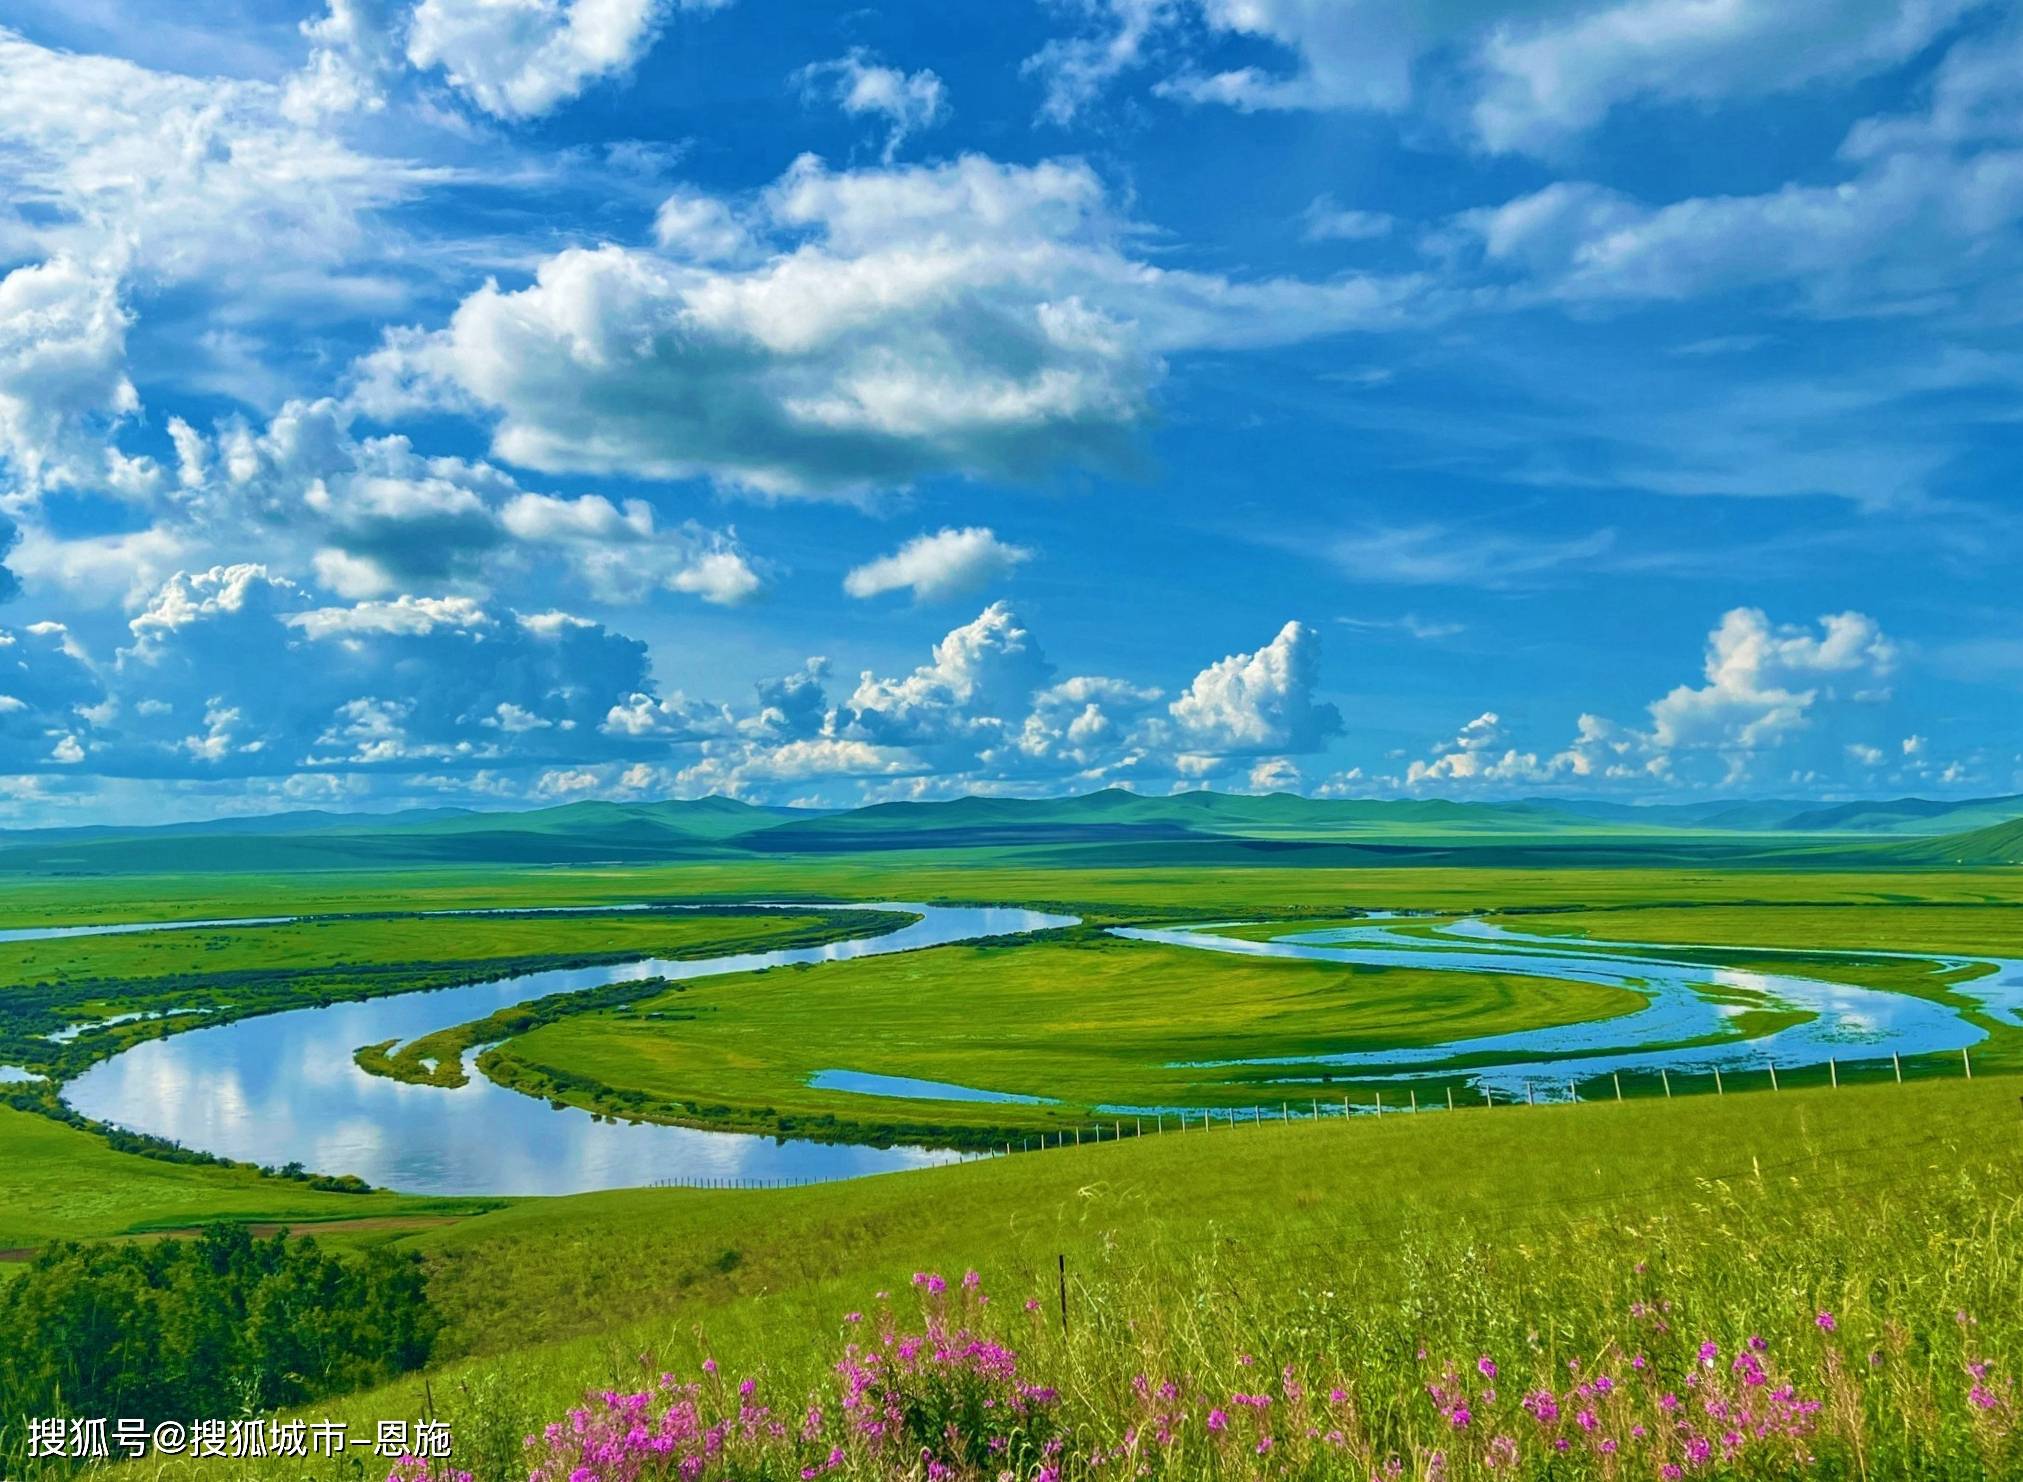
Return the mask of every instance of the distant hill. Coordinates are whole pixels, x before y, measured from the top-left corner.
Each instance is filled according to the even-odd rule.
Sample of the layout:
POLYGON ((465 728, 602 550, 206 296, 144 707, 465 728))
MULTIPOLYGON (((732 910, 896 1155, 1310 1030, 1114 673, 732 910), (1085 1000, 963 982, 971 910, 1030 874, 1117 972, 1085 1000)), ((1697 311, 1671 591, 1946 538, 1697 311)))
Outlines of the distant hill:
POLYGON ((274 817, 121 829, 104 827, 0 833, 0 869, 57 872, 196 870, 247 872, 428 863, 558 863, 695 858, 721 853, 726 842, 794 815, 796 810, 764 807, 715 796, 698 800, 640 803, 582 802, 529 811, 495 812, 424 810, 389 815, 283 814, 274 817))
POLYGON ((769 852, 810 852, 1091 843, 1147 843, 1221 837, 1333 838, 1348 835, 1392 836, 1461 833, 1540 833, 1562 828, 1591 829, 1588 821, 1533 806, 1431 800, 1316 800, 1291 794, 1245 795, 1200 791, 1154 796, 1113 788, 1080 797, 1043 799, 969 797, 945 801, 888 803, 774 825, 742 838, 742 847, 769 852))
POLYGON ((334 830, 377 831, 438 820, 482 816, 467 808, 439 808, 380 813, 336 813, 325 810, 302 810, 276 813, 235 815, 206 820, 150 825, 90 825, 11 830, 0 830, 0 847, 35 842, 63 843, 110 839, 193 837, 224 834, 278 835, 334 830))
POLYGON ((1860 800, 1824 805, 1815 800, 1706 800, 1677 804, 1632 804, 1585 800, 1540 800, 1542 805, 1573 815, 1632 826, 1807 833, 1880 833, 1937 835, 1963 831, 2023 816, 2023 794, 1961 800, 1935 800, 1912 797, 1889 800, 1860 800))
POLYGON ((1882 802, 1856 801, 1800 813, 1783 826, 1794 831, 1853 831, 1899 833, 1954 833, 2006 822, 2023 814, 2023 794, 1963 801, 1905 798, 1882 802))
POLYGON ((1998 866, 2023 864, 2023 817, 1971 831, 1935 838, 1905 841, 1892 847, 1890 857, 1894 860, 1926 865, 1998 866))
POLYGON ((1538 800, 1541 805, 1588 819, 1608 821, 1640 828, 1664 828, 1749 831, 1781 828, 1789 818, 1818 804, 1803 800, 1748 800, 1722 799, 1666 804, 1634 804, 1600 800, 1556 800, 1538 800))
POLYGON ((839 812, 760 806, 724 797, 627 803, 587 801, 524 811, 430 809, 378 815, 304 812, 136 828, 98 827, 0 832, 0 873, 266 872, 430 865, 595 864, 928 850, 1013 849, 1032 864, 1089 866, 1434 863, 1517 867, 1550 863, 1806 863, 2003 864, 2015 862, 2023 796, 1946 802, 1911 798, 1826 805, 1798 800, 1715 800, 1643 806, 1585 800, 1313 799, 1285 793, 1258 796, 1198 791, 1152 797, 1113 788, 1078 797, 1032 799, 985 797, 880 804, 839 812))

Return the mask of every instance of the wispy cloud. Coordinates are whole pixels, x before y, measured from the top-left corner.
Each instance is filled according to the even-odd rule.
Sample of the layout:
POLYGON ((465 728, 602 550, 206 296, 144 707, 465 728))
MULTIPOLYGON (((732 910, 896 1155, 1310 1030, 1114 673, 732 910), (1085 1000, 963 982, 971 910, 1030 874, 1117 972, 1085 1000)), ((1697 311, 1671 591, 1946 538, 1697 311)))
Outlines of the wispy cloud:
POLYGON ((1608 527, 1568 538, 1531 538, 1507 533, 1472 531, 1449 524, 1426 523, 1406 526, 1370 526, 1326 540, 1319 549, 1330 563, 1355 580, 1392 585, 1460 585, 1495 588, 1531 585, 1593 565, 1617 551, 1617 533, 1608 527))
POLYGON ((1398 617, 1378 619, 1337 616, 1334 620, 1337 624, 1358 632, 1377 633, 1401 633, 1415 640, 1432 642, 1458 635, 1466 631, 1466 625, 1458 622, 1427 621, 1410 612, 1398 617))

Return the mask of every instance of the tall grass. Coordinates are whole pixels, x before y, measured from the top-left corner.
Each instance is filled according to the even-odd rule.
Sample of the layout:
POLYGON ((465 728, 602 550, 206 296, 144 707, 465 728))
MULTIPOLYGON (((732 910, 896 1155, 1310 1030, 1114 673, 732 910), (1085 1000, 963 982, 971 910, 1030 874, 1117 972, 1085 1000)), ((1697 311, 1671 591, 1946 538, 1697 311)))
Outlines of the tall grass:
MULTIPOLYGON (((369 1433, 373 1416, 431 1413, 450 1422, 457 1448, 444 1467, 482 1482, 701 1482, 707 1478, 919 1477, 926 1482, 1124 1477, 1432 1479, 1681 1477, 1972 1478, 2023 1475, 2015 1379, 2023 1352, 2023 1141, 2015 1124, 2015 1081, 1648 1105, 1571 1107, 1147 1140, 824 1189, 764 1195, 610 1196, 525 1206, 442 1234, 475 1261, 452 1287, 477 1356, 334 1407, 369 1433), (614 1315, 547 1349, 526 1347, 537 1321, 571 1332, 566 1311, 479 1303, 476 1283, 573 1263, 575 1301, 614 1315), (746 1251, 736 1268, 690 1285, 679 1252, 715 1253, 730 1238, 746 1251)), ((350 1463, 148 1463, 162 1477, 369 1475, 350 1463)))
POLYGON ((696 1368, 601 1390, 536 1433, 532 1452, 541 1482, 755 1476, 1095 1477, 1106 1476, 1378 1478, 1788 1476, 1888 1478, 2010 1476, 2023 1466, 2016 1407, 2023 1203, 1962 1174, 1922 1190, 1854 1199, 1839 1220, 1808 1200, 1802 1217, 1769 1179, 1709 1188, 1695 1209, 1631 1222, 1584 1222, 1519 1240, 1423 1234, 1377 1248, 1253 1248, 1216 1242, 1193 1254, 1116 1245, 1062 1289, 990 1291, 979 1278, 920 1273, 908 1289, 876 1292, 828 1333, 779 1334, 770 1347, 720 1357, 704 1334, 696 1368))

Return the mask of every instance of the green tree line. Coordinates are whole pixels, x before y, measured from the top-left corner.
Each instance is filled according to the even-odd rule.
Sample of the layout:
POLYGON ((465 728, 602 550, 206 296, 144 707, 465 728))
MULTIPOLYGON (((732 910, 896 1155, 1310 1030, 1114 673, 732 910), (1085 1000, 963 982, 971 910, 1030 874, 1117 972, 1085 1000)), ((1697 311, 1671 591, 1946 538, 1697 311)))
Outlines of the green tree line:
POLYGON ((439 1327, 416 1256, 385 1250, 341 1257, 321 1250, 313 1239, 255 1238, 242 1226, 220 1225, 193 1239, 121 1244, 54 1243, 0 1290, 0 1470, 20 1457, 27 1418, 65 1416, 141 1417, 156 1421, 239 1417, 373 1384, 425 1364, 439 1327))

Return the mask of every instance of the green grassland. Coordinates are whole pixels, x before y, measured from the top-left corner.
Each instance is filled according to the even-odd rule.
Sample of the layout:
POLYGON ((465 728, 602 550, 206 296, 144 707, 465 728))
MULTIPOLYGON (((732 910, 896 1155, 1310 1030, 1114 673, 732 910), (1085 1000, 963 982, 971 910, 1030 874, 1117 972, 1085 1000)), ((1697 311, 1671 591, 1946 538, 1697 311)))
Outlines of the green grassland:
MULTIPOLYGON (((496 1208, 497 1200, 431 1199, 381 1193, 359 1195, 315 1192, 297 1181, 264 1177, 245 1169, 171 1163, 110 1150, 99 1137, 33 1113, 0 1107, 0 1252, 21 1252, 54 1240, 101 1238, 189 1228, 216 1220, 297 1226, 333 1222, 380 1240, 409 1232, 423 1222, 496 1208)), ((5 1279, 11 1263, 0 1260, 0 1279, 5 1279)))
POLYGON ((605 955, 622 958, 721 952, 727 939, 765 947, 819 925, 866 923, 865 934, 890 929, 892 920, 875 915, 827 916, 818 913, 730 915, 685 910, 680 912, 616 911, 591 915, 506 915, 440 919, 412 915, 320 920, 252 927, 209 928, 0 943, 0 989, 36 982, 55 975, 127 982, 257 970, 281 973, 330 968, 375 969, 438 961, 484 966, 498 960, 605 955))
MULTIPOLYGON (((39 1037, 76 1019, 146 1009, 207 1006, 220 1016, 560 964, 782 945, 871 929, 872 921, 805 916, 565 915, 426 920, 397 912, 470 906, 533 907, 680 899, 893 898, 1046 905, 1098 922, 1257 918, 1248 936, 1333 923, 1358 910, 1488 911, 1520 930, 1734 946, 1698 954, 1711 965, 1785 970, 1945 998, 1950 976, 1934 963, 1883 963, 1840 954, 1879 947, 1936 952, 2009 951, 2023 933, 2023 887, 2010 871, 1879 874, 1616 870, 1282 869, 1229 875, 1183 867, 1121 871, 946 860, 926 853, 599 868, 505 869, 22 882, 0 899, 45 920, 144 913, 167 917, 347 910, 380 916, 308 923, 0 945, 0 1029, 15 1027, 0 1061, 79 1064, 138 1038, 205 1021, 198 1016, 111 1026, 60 1050, 39 1037), (1748 953, 1750 946, 1810 950, 1803 958, 1748 953)), ((1628 1012, 1635 996, 1582 984, 1223 959, 1097 938, 1085 930, 1074 943, 972 947, 761 978, 746 986, 713 982, 588 1016, 567 1005, 485 1061, 495 1078, 535 1094, 632 1117, 877 1140, 925 1127, 976 1140, 1073 1124, 1094 1104, 1229 1106, 1272 1098, 1248 1086, 1258 1073, 1167 1071, 1168 1062, 1407 1045, 1628 1012), (1060 1098, 1055 1108, 906 1102, 808 1088, 808 1073, 834 1067, 1060 1098)), ((501 1037, 488 1025, 476 1039, 406 1047, 405 1060, 373 1066, 412 1079, 457 1079, 455 1049, 501 1037)), ((2012 1026, 1994 1024, 1988 1069, 2023 1063, 2012 1026)))
POLYGON ((629 1116, 805 1135, 864 1129, 884 1115, 928 1118, 949 1128, 1049 1130, 1086 1125, 1096 1105, 1249 1107, 1280 1094, 1259 1085, 1274 1072, 1168 1068, 1174 1062, 1433 1044, 1457 1037, 1568 1023, 1631 1012, 1644 1004, 1635 993, 1574 981, 1287 960, 1237 959, 1103 936, 1080 934, 1045 942, 968 945, 683 984, 621 1010, 573 1015, 515 1038, 480 1062, 495 1079, 547 1096, 629 1116), (910 1103, 808 1087, 811 1072, 833 1068, 905 1076, 1059 1100, 1053 1108, 950 1101, 910 1103))
MULTIPOLYGON (((325 1230, 340 1246, 385 1245, 420 1255, 445 1336, 425 1373, 310 1409, 358 1423, 435 1412, 456 1428, 459 1465, 487 1482, 527 1476, 521 1439, 583 1393, 713 1357, 790 1414, 826 1394, 852 1310, 915 1325, 914 1271, 975 1269, 995 1301, 966 1320, 1012 1348, 1079 1439, 1115 1444, 1139 1374, 1171 1377, 1203 1405, 1293 1368, 1313 1392, 1347 1394, 1354 1457, 1324 1455, 1290 1429, 1272 1470, 1194 1429, 1163 1475, 1369 1477, 1393 1454, 1413 1480, 1485 1476, 1484 1432, 1459 1441, 1426 1386, 1493 1353, 1507 1376, 1482 1425, 1521 1429, 1514 1399, 1529 1386, 1566 1386, 1567 1361, 1620 1367, 1635 1349, 1678 1384, 1696 1370, 1690 1344, 1762 1338, 1779 1378, 1823 1405, 1804 1443, 1833 1477, 2023 1475, 2015 1377, 2023 1363, 2023 1145, 2017 1028, 1987 1021, 1971 1082, 1951 1063, 1908 1066, 1910 1083, 1730 1080, 1728 1094, 1593 1105, 1479 1108, 1395 1116, 1175 1131, 825 1186, 761 1192, 631 1190, 561 1199, 476 1201, 317 1191, 296 1180, 120 1153, 89 1132, 0 1107, 0 1252, 71 1238, 151 1238, 215 1219, 325 1230), (1968 1401, 1969 1365, 1984 1365, 1993 1406, 1968 1401)), ((1482 914, 1526 932, 1694 947, 1695 962, 1793 971, 1956 1002, 1945 956, 2023 953, 2023 871, 1999 867, 2005 823, 1985 851, 1949 838, 1742 837, 1696 819, 1658 839, 1609 818, 1585 824, 1342 813, 1323 838, 1297 808, 1144 809, 1108 798, 1090 835, 1089 810, 899 813, 835 824, 727 806, 698 815, 620 810, 556 821, 421 820, 392 852, 371 832, 333 824, 316 846, 276 843, 267 863, 354 856, 359 868, 231 869, 257 849, 220 850, 204 873, 120 873, 120 841, 40 841, 37 866, 0 880, 0 925, 314 913, 351 921, 0 945, 0 1021, 22 1026, 200 1001, 228 1014, 581 960, 707 954, 875 929, 819 912, 416 921, 420 909, 779 900, 1015 904, 1079 915, 1087 925, 1049 935, 654 988, 645 997, 546 1018, 482 1062, 510 1085, 628 1115, 874 1140, 906 1116, 978 1135, 1084 1126, 1101 1102, 1242 1106, 1279 1097, 1247 1071, 1170 1069, 1172 1062, 1413 1045, 1627 1013, 1637 995, 1576 981, 1215 956, 1106 937, 1106 924, 1253 919, 1259 936, 1339 922, 1376 909, 1482 914), (808 1075, 833 1067, 1060 1098, 1048 1107, 906 1102, 810 1089, 808 1075)), ((348 1462, 146 1464, 148 1475, 363 1476, 348 1462)), ((1655 1465, 1528 1453, 1516 1476, 1654 1476, 1655 1465)), ((1911 829, 1924 814, 1877 804, 1876 829, 1911 829)), ((1708 1475, 1790 1475, 1763 1459, 1708 1475)), ((190 844, 161 838, 129 863, 190 844)))
MULTIPOLYGON (((429 1261, 431 1294, 449 1325, 429 1372, 309 1410, 369 1430, 375 1420, 434 1412, 454 1427, 458 1465, 487 1482, 525 1475, 520 1439, 592 1389, 629 1386, 665 1367, 693 1377, 706 1355, 790 1415, 827 1394, 853 1310, 914 1322, 913 1272, 976 1270, 995 1303, 970 1320, 1019 1351, 1021 1372, 1053 1387, 1084 1434, 1113 1437, 1134 1409, 1132 1376, 1177 1379, 1192 1398, 1264 1388, 1288 1365, 1319 1393, 1334 1384, 1353 1399, 1360 1443, 1403 1459, 1411 1478, 1483 1474, 1423 1389, 1443 1364, 1497 1357, 1506 1412, 1530 1387, 1565 1388, 1568 1360, 1628 1375, 1627 1354, 1645 1350, 1668 1375, 1693 1368, 1692 1345, 1711 1340, 1726 1354, 1757 1334, 1780 1379, 1833 1402, 1808 1445, 1833 1460, 1824 1475, 2004 1476, 2016 1453, 1966 1403, 1968 1361, 1985 1362, 1999 1385, 2023 1363, 2016 1293, 2023 1266, 2023 1140, 2016 1137, 2016 1080, 1991 1080, 1614 1105, 1520 1108, 1177 1134, 798 1190, 757 1193, 640 1191, 531 1202, 401 1240, 429 1261), (1057 1260, 1065 1263, 1068 1321, 1058 1319, 1057 1260), (1662 1302, 1666 1333, 1632 1314, 1662 1302), (1830 1344, 1813 1318, 1835 1314, 1830 1344)), ((148 1476, 348 1476, 347 1463, 146 1463, 148 1476)), ((1545 1457, 1518 1476, 1621 1476, 1603 1466, 1545 1457)), ((1251 1475, 1196 1448, 1167 1475, 1251 1475)), ((1363 1477, 1361 1456, 1304 1475, 1363 1477)), ((1720 1475, 1790 1476, 1775 1465, 1726 1469, 1720 1475)))
MULTIPOLYGON (((1323 1071, 1304 1084, 1265 1085, 1299 1073, 1297 1066, 1185 1068, 1185 1062, 1381 1050, 1612 1016, 1642 1006, 1634 993, 1559 980, 1216 957, 1140 943, 1085 937, 1066 943, 970 947, 687 987, 610 1012, 571 1016, 509 1041, 482 1062, 495 1079, 533 1094, 628 1117, 818 1136, 875 1136, 882 1118, 1000 1139, 1085 1123, 1099 1105, 1225 1107, 1344 1094, 1323 1071), (888 1098, 809 1087, 809 1075, 821 1069, 858 1070, 1059 1100, 1048 1107, 888 1098)), ((1518 930, 1699 946, 1661 956, 1746 972, 1785 972, 1939 999, 1961 1010, 1990 1033, 1974 1053, 1986 1070, 2023 1069, 2023 1032, 1949 990, 1983 970, 1934 961, 1862 957, 1862 950, 2005 955, 2023 948, 2023 904, 1974 898, 1974 903, 1633 905, 1573 913, 1520 909, 1497 918, 1518 930)), ((1737 991, 1728 995, 1748 1010, 1730 1026, 1737 1032, 1766 1033, 1794 1019, 1737 991)), ((1910 1064, 1914 1075, 1960 1073, 1956 1057, 1932 1057, 1910 1064)), ((1232 931, 1256 939, 1286 933, 1287 924, 1261 924, 1232 931)), ((1824 1067, 1787 1072, 1802 1081, 1827 1078, 1824 1067)), ((1882 1063, 1847 1068, 1852 1077, 1883 1074, 1882 1063)), ((1437 930, 1432 920, 1397 924, 1406 933, 1437 930)), ((1525 880, 1532 895, 1570 882, 1525 880)), ((1793 889, 1810 882, 1788 876, 1772 883, 1793 889)), ((1314 916, 1302 928, 1342 923, 1314 916)))
POLYGON ((2023 896, 2013 894, 1969 903, 1876 901, 1855 912, 1811 903, 1752 902, 1746 905, 1619 905, 1605 911, 1581 910, 1531 911, 1504 916, 1502 923, 1528 932, 1571 935, 1627 942, 1682 943, 1942 954, 1952 953, 2023 957, 2023 896))
POLYGON ((1112 868, 1029 862, 989 850, 944 850, 908 854, 594 866, 496 866, 250 874, 15 876, 0 882, 0 927, 291 914, 337 914, 462 908, 749 900, 850 901, 912 900, 938 904, 1016 904, 1081 913, 1095 920, 1216 919, 1260 914, 1338 916, 1343 910, 1578 910, 1718 904, 1817 906, 2023 904, 2023 872, 2001 869, 1733 871, 1604 865, 1519 870, 1484 866, 1223 869, 1182 864, 1112 868))
POLYGON ((0 943, 0 1063, 67 1075, 144 1039, 260 1013, 461 983, 522 972, 657 957, 679 958, 810 945, 891 930, 913 918, 890 912, 740 912, 724 909, 712 912, 616 912, 592 915, 487 916, 452 919, 384 916, 0 943), (168 1015, 100 1025, 62 1042, 48 1037, 69 1027, 131 1014, 168 1015))

